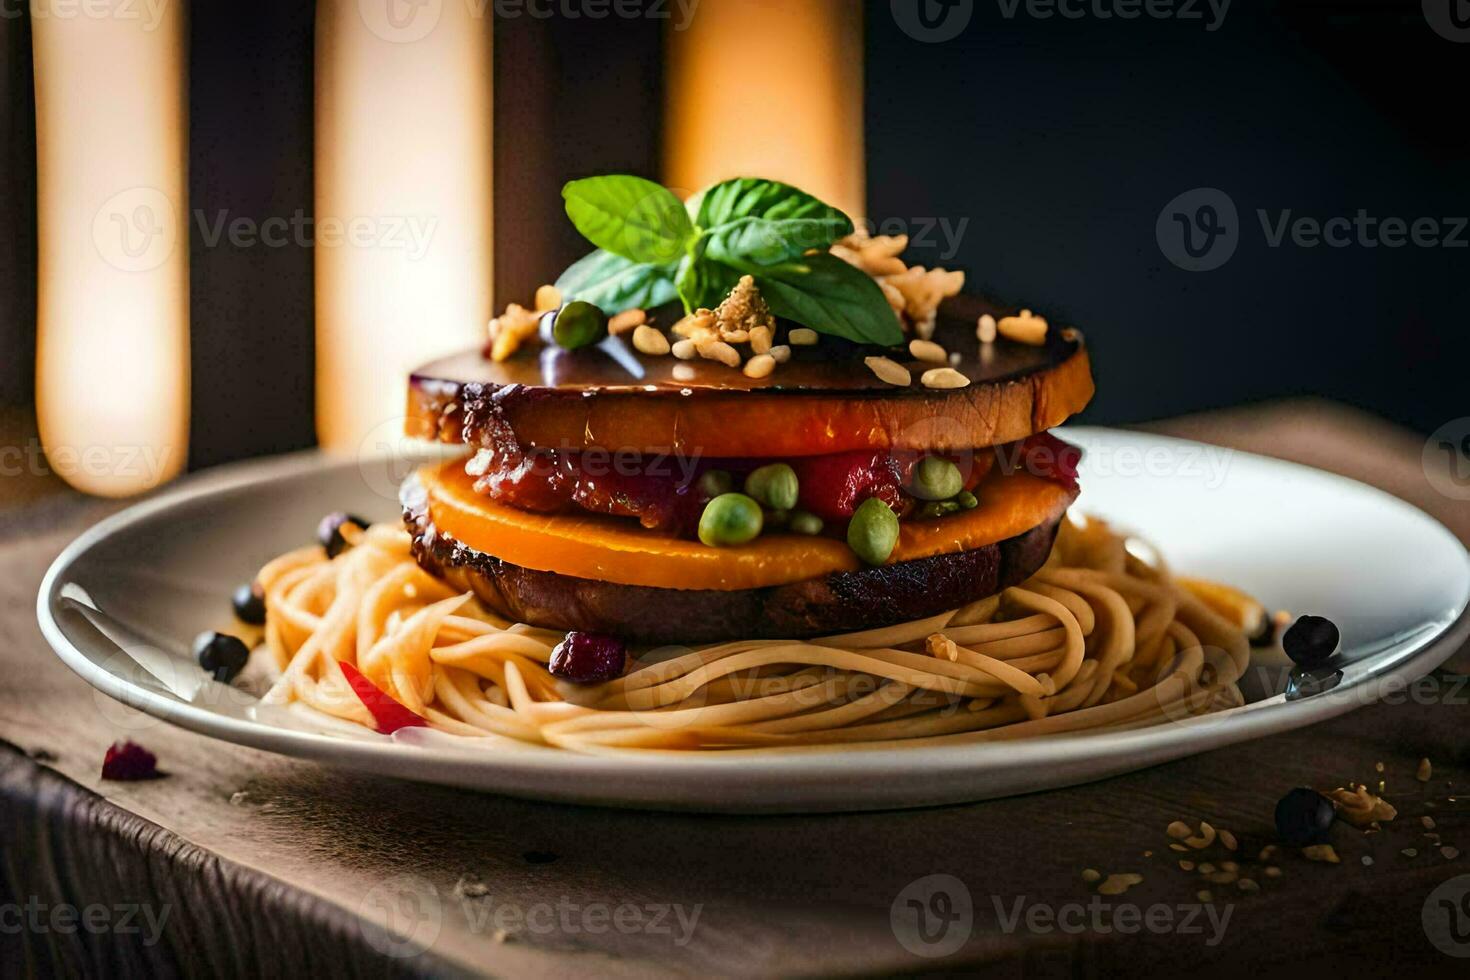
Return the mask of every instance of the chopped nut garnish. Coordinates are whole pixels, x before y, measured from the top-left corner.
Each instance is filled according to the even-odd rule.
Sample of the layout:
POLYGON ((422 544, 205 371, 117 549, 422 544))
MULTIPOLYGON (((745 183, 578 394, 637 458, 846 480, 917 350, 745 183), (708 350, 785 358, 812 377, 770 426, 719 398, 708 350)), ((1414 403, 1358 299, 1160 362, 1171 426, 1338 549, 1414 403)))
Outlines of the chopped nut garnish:
POLYGON ((912 356, 918 360, 936 364, 947 364, 947 353, 941 345, 928 340, 914 339, 909 343, 909 350, 912 356))
POLYGON ((902 366, 886 357, 872 356, 864 358, 865 365, 881 380, 889 384, 897 386, 908 386, 912 380, 910 372, 902 366))
POLYGON ((1235 882, 1238 877, 1238 873, 1233 871, 1226 871, 1222 870, 1205 876, 1205 879, 1212 884, 1230 884, 1235 882))
POLYGON ((749 341, 753 353, 757 355, 770 353, 773 345, 771 328, 764 326, 758 326, 749 331, 749 341))
POLYGON ((831 253, 862 270, 876 281, 900 321, 917 337, 927 340, 932 336, 938 307, 943 300, 958 294, 964 285, 964 272, 939 269, 927 270, 921 266, 908 267, 898 255, 909 245, 907 236, 870 236, 866 229, 859 228, 852 234, 833 244, 831 253))
POLYGON ((686 338, 673 343, 671 347, 671 351, 674 356, 681 360, 692 360, 698 356, 698 349, 695 341, 686 338))
POLYGON ((1083 871, 1081 875, 1082 879, 1089 883, 1095 882, 1101 880, 1101 873, 1094 869, 1088 868, 1083 871))
POLYGON ((537 333, 539 314, 536 310, 528 310, 518 304, 511 303, 503 313, 490 321, 489 328, 492 360, 502 362, 510 358, 519 348, 524 341, 537 333))
POLYGON ((1199 836, 1185 838, 1184 843, 1190 847, 1197 850, 1207 848, 1216 841, 1217 833, 1213 827, 1207 822, 1201 821, 1199 836))
POLYGON ((926 640, 926 650, 929 655, 937 659, 946 659, 952 662, 958 662, 958 647, 956 643, 941 633, 933 633, 926 640))
POLYGON ((1020 343, 1036 346, 1044 345, 1049 325, 1044 318, 1032 315, 1029 310, 1023 310, 1021 315, 1001 318, 996 325, 999 334, 1020 343))
POLYGON ((1260 891, 1259 886, 1254 880, 1248 878, 1240 878, 1236 883, 1239 890, 1252 893, 1260 891))
POLYGON ((1426 815, 1421 818, 1421 823, 1426 830, 1433 830, 1436 826, 1436 824, 1432 817, 1426 815))
POLYGON ((722 340, 731 343, 742 343, 748 340, 750 331, 762 325, 773 332, 775 325, 775 320, 766 302, 760 293, 752 276, 746 274, 738 281, 729 294, 714 311, 716 326, 722 340))
POLYGON ((1182 844, 1174 843, 1169 845, 1171 850, 1182 852, 1188 852, 1189 848, 1182 844))
POLYGON ((633 344, 636 349, 645 354, 653 356, 661 356, 670 353, 670 343, 663 333, 655 328, 645 325, 638 325, 634 331, 633 336, 633 344))
POLYGON ((787 345, 775 345, 770 348, 769 353, 778 364, 786 363, 790 360, 791 354, 791 348, 787 345))
POLYGON ((809 346, 817 344, 819 337, 815 330, 808 328, 796 328, 789 331, 788 336, 788 343, 793 346, 809 346))
POLYGON ((1276 866, 1268 866, 1264 868, 1264 873, 1265 877, 1274 878, 1282 876, 1282 869, 1276 866))
POLYGON ((1443 858, 1447 860, 1453 860, 1459 856, 1460 852, 1456 847, 1446 845, 1440 848, 1440 852, 1443 858))
POLYGON ((541 312, 552 310, 562 306, 562 296, 560 290, 553 284, 542 284, 536 291, 534 300, 536 311, 541 312))
POLYGON ((1405 857, 1412 858, 1417 857, 1419 851, 1415 848, 1405 848, 1400 851, 1405 857))
POLYGON ((1174 821, 1167 826, 1166 831, 1167 835, 1177 840, 1182 840, 1193 835, 1194 831, 1188 824, 1182 821, 1174 821))
POLYGON ((1397 810, 1386 801, 1368 791, 1367 787, 1360 784, 1355 790, 1340 787, 1325 794, 1337 807, 1339 816, 1351 825, 1362 828, 1384 821, 1392 821, 1397 815, 1397 810))
POLYGON ((1198 865, 1199 874, 1206 875, 1213 873, 1217 870, 1216 866, 1212 863, 1208 862, 1203 862, 1198 865))
POLYGON ((977 322, 977 339, 982 343, 988 344, 993 343, 996 339, 998 331, 997 320, 989 313, 980 315, 977 322))
POLYGON ((1178 863, 1179 867, 1186 872, 1195 870, 1196 866, 1194 862, 1184 859, 1180 859, 1178 863))
POLYGON ((1341 862, 1332 844, 1318 844, 1304 847, 1301 850, 1302 855, 1309 860, 1336 864, 1341 862))
POLYGON ((943 367, 926 370, 921 377, 921 382, 924 387, 935 389, 955 389, 967 387, 970 383, 970 379, 963 374, 949 367, 943 367))
POLYGON ((1223 861, 1220 866, 1223 870, 1237 872, 1239 871, 1239 867, 1238 863, 1231 861, 1223 861))
POLYGON ((616 314, 608 320, 608 332, 614 336, 620 336, 648 323, 646 311, 636 308, 616 314))
POLYGON ((1208 903, 1213 901, 1213 896, 1211 891, 1206 889, 1207 890, 1201 890, 1196 893, 1197 900, 1204 903, 1208 903))
POLYGON ((1098 894, 1111 896, 1124 894, 1130 887, 1141 883, 1144 879, 1141 875, 1130 873, 1111 875, 1097 887, 1098 894))
POLYGON ((1420 782, 1428 782, 1432 776, 1432 764, 1427 758, 1423 758, 1420 762, 1416 774, 1416 779, 1420 782))
POLYGON ((676 335, 684 338, 698 340, 715 333, 715 320, 713 312, 707 309, 699 309, 676 322, 670 330, 676 335))
POLYGON ((1262 862, 1273 860, 1279 851, 1278 845, 1268 844, 1258 853, 1258 860, 1262 862))
POLYGON ((1236 851, 1238 847, 1238 842, 1234 835, 1229 830, 1218 830, 1218 837, 1220 841, 1227 850, 1236 851))
POLYGON ((740 355, 731 345, 715 338, 711 337, 696 342, 696 347, 700 356, 707 359, 719 361, 730 367, 739 367, 741 363, 740 355))
POLYGON ((776 360, 768 354, 757 354, 746 363, 743 369, 743 374, 747 377, 754 379, 765 378, 773 372, 776 366, 776 360))

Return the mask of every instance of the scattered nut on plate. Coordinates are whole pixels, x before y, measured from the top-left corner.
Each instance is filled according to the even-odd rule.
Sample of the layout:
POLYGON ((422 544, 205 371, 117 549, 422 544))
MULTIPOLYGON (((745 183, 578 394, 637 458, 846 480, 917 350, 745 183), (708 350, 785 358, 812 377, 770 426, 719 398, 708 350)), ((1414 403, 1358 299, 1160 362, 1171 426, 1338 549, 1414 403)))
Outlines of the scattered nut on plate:
POLYGON ((921 382, 924 387, 935 389, 956 389, 966 387, 970 384, 970 379, 955 369, 948 367, 941 367, 925 371, 921 377, 921 382))
POLYGON ((912 380, 911 373, 901 365, 887 357, 875 356, 865 357, 864 362, 880 380, 895 386, 908 386, 912 380))

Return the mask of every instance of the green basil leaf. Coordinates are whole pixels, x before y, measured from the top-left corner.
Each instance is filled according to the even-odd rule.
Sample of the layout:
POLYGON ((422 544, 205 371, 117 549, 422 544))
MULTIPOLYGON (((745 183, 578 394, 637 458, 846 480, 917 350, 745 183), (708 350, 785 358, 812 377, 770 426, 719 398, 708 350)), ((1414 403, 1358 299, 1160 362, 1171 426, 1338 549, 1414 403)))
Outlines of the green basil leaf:
POLYGON ((740 260, 769 266, 797 258, 813 250, 825 251, 831 243, 853 231, 853 222, 843 212, 796 188, 780 182, 753 178, 739 178, 715 185, 699 196, 696 221, 707 241, 705 247, 710 259, 729 264, 740 260))
POLYGON ((566 212, 578 231, 594 245, 634 261, 662 265, 677 262, 695 235, 695 229, 682 203, 668 190, 653 182, 629 175, 608 175, 569 182, 563 189, 566 212))
POLYGON ((694 256, 687 256, 680 265, 676 280, 679 295, 687 313, 702 307, 714 308, 726 297, 738 282, 741 273, 728 266, 701 260, 694 256))
POLYGON ((777 316, 800 323, 821 333, 834 335, 859 343, 896 347, 903 342, 903 332, 897 317, 878 286, 867 274, 828 252, 772 266, 751 266, 739 269, 753 275, 770 308, 777 316))
POLYGON ((650 309, 672 301, 676 296, 674 277, 677 268, 676 264, 658 265, 639 263, 599 248, 565 270, 555 284, 562 294, 564 302, 580 300, 592 303, 610 314, 634 308, 650 309))

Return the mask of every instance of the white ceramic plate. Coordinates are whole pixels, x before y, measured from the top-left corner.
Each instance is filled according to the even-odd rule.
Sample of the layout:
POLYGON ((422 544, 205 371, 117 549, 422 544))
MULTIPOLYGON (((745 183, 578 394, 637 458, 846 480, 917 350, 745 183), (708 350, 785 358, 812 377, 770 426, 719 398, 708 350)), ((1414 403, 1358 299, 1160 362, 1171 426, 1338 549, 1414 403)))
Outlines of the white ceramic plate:
POLYGON ((1071 428, 1065 435, 1085 448, 1081 510, 1102 515, 1157 542, 1175 570, 1237 583, 1275 607, 1326 614, 1340 625, 1344 639, 1341 682, 1325 693, 1288 699, 1283 670, 1252 671, 1246 706, 1206 717, 1124 732, 1071 735, 1018 742, 833 751, 816 747, 763 755, 744 752, 605 758, 519 745, 491 751, 417 728, 390 737, 306 728, 263 713, 250 696, 212 681, 189 659, 188 643, 199 630, 227 626, 229 592, 268 558, 309 538, 321 514, 338 508, 389 521, 397 514, 395 487, 412 460, 332 460, 310 455, 239 465, 194 479, 100 523, 67 548, 48 572, 38 599, 42 631, 63 660, 99 691, 160 719, 222 740, 393 776, 548 800, 646 808, 759 812, 860 810, 951 803, 1047 789, 1097 779, 1326 719, 1402 689, 1453 654, 1470 634, 1470 555, 1448 531, 1420 511, 1373 488, 1300 466, 1166 438, 1103 429, 1071 428))

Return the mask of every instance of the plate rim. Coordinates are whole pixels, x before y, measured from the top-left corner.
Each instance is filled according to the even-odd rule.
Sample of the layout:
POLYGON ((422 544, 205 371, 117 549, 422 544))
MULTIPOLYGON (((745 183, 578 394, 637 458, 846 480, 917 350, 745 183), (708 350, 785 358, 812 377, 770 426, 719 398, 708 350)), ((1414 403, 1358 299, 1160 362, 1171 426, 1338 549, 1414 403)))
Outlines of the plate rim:
MULTIPOLYGON (((342 737, 234 717, 135 685, 97 665, 71 638, 58 618, 62 578, 90 549, 124 529, 198 499, 353 463, 352 455, 308 450, 229 464, 195 476, 101 520, 74 538, 48 567, 37 594, 37 620, 44 638, 59 658, 94 689, 162 721, 208 737, 311 761, 341 765, 385 775, 545 800, 620 807, 707 812, 833 812, 925 806, 1025 792, 879 793, 867 801, 832 803, 823 782, 898 777, 917 767, 930 777, 983 774, 998 757, 1010 761, 999 769, 1076 762, 1074 750, 1081 742, 1094 747, 1082 757, 1098 767, 1091 774, 1049 783, 1032 791, 1089 781, 1322 721, 1375 702, 1378 698, 1312 697, 1288 704, 1280 694, 1232 709, 1171 724, 1117 732, 1087 732, 1018 741, 933 744, 877 748, 816 746, 788 752, 727 751, 706 753, 588 755, 532 746, 514 753, 488 754, 473 747, 425 749, 388 736, 342 737), (770 804, 712 800, 680 783, 665 796, 672 776, 743 791, 817 773, 823 778, 805 788, 793 783, 794 799, 770 804), (629 784, 617 797, 578 787, 577 778, 592 773, 629 784), (1179 733, 1214 728, 1208 741, 1195 741, 1179 733), (761 762, 759 779, 741 779, 757 756, 761 762), (411 758, 419 771, 408 775, 392 764, 411 758)), ((1423 521, 1458 550, 1463 576, 1459 605, 1428 634, 1389 648, 1398 654, 1392 665, 1343 682, 1333 693, 1337 696, 1387 682, 1413 683, 1444 662, 1470 638, 1470 551, 1441 522, 1412 504, 1377 487, 1299 463, 1232 449, 1254 461, 1352 485, 1423 521)), ((1193 446, 1212 445, 1172 436, 1098 426, 1069 426, 1061 431, 1193 446)))

